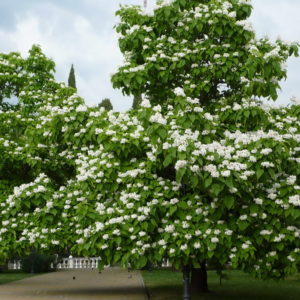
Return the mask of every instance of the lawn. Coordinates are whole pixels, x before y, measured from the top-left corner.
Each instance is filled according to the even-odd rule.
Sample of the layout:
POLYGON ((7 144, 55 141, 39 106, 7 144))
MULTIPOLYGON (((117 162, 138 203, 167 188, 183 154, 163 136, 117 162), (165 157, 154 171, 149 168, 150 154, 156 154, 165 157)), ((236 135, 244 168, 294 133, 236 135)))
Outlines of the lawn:
POLYGON ((0 273, 0 284, 3 284, 18 280, 19 280, 36 275, 37 274, 32 274, 16 272, 10 272, 6 273, 0 273))
MULTIPOLYGON (((219 283, 219 278, 215 271, 209 271, 208 273, 210 293, 194 296, 193 296, 192 300, 300 300, 300 275, 288 279, 284 281, 266 281, 258 280, 240 271, 227 271, 224 273, 228 275, 228 280, 224 280, 221 287, 219 283)), ((151 300, 182 300, 182 276, 180 272, 173 272, 169 270, 156 270, 152 271, 141 271, 151 300)))

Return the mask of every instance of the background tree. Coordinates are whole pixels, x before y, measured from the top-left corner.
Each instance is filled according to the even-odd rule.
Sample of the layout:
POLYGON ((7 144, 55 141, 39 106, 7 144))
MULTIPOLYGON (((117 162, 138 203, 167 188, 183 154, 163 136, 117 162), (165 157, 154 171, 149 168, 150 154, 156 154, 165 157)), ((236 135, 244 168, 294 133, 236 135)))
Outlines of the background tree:
MULTIPOLYGON (((35 120, 45 116, 45 111, 38 109, 49 101, 53 101, 53 105, 58 107, 60 98, 70 96, 74 93, 73 89, 66 88, 61 84, 54 81, 54 63, 43 54, 39 46, 34 46, 30 49, 28 57, 23 59, 19 53, 0 54, 1 63, 0 66, 0 84, 2 88, 1 92, 6 98, 17 97, 19 102, 13 109, 0 112, 1 127, 0 128, 0 147, 1 151, 0 166, 0 201, 3 207, 3 200, 17 187, 32 181, 42 172, 46 172, 51 179, 57 184, 61 184, 69 176, 68 172, 72 169, 68 164, 62 163, 61 157, 56 156, 52 151, 52 159, 46 155, 45 145, 41 143, 35 144, 38 138, 35 134, 35 120), (57 166, 64 165, 61 169, 57 166)), ((0 255, 0 259, 5 260, 7 253, 18 256, 18 250, 13 248, 8 252, 7 244, 3 243, 0 255)), ((60 146, 65 147, 65 145, 56 144, 58 152, 61 150, 60 146)), ((19 251, 22 255, 27 253, 19 251)), ((45 133, 45 136, 50 133, 45 133)))
POLYGON ((76 84, 75 72, 73 64, 72 63, 71 68, 69 73, 68 82, 68 86, 73 88, 76 89, 77 89, 76 84))
MULTIPOLYGON (((15 52, 7 54, 0 53, 0 74, 0 99, 18 98, 18 102, 15 106, 5 102, 0 103, 0 110, 6 113, 0 113, 1 126, 0 133, 2 144, 0 163, 0 180, 1 192, 4 194, 12 190, 13 186, 22 182, 27 182, 33 179, 35 175, 31 172, 31 168, 21 152, 16 149, 23 149, 26 143, 22 137, 27 129, 32 125, 34 117, 38 117, 38 109, 46 95, 55 91, 60 85, 54 82, 54 63, 43 54, 39 46, 34 45, 30 50, 27 58, 22 58, 20 54, 15 52), (40 92, 34 92, 35 97, 32 97, 33 91, 33 87, 40 92)), ((33 161, 32 157, 27 159, 33 161)), ((38 164, 36 160, 35 164, 38 164)))
POLYGON ((114 110, 113 109, 113 105, 111 103, 110 99, 106 98, 102 100, 101 103, 98 104, 98 106, 99 108, 104 107, 106 111, 114 110))
POLYGON ((132 109, 138 109, 142 101, 142 95, 140 94, 138 95, 134 95, 133 103, 132 105, 132 109))
POLYGON ((285 78, 286 71, 282 63, 291 55, 297 51, 297 44, 288 45, 279 40, 272 44, 265 38, 257 40, 250 24, 247 20, 251 13, 252 7, 249 1, 232 0, 228 1, 208 0, 196 1, 176 0, 171 2, 161 1, 152 14, 145 14, 140 7, 133 7, 121 9, 117 13, 121 20, 117 27, 117 31, 122 35, 119 41, 120 48, 124 55, 127 63, 112 77, 114 87, 121 88, 124 93, 133 95, 144 94, 150 98, 152 103, 161 104, 162 99, 167 99, 172 96, 172 90, 177 87, 182 87, 188 97, 199 98, 202 105, 229 96, 241 98, 255 96, 276 99, 280 80, 285 78))

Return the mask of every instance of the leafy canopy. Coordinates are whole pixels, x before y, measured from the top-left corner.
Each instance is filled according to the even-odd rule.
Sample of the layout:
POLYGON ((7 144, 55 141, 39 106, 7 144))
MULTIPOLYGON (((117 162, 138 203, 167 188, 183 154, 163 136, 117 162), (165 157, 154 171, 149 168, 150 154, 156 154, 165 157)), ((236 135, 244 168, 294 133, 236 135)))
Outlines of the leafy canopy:
MULTIPOLYGON (((253 34, 246 25, 239 25, 251 11, 248 1, 180 1, 159 4, 152 17, 145 14, 138 8, 125 7, 118 12, 122 21, 118 28, 126 28, 120 42, 137 49, 142 42, 139 34, 146 31, 151 45, 143 38, 144 44, 159 55, 142 70, 143 60, 136 61, 135 55, 146 55, 146 50, 128 53, 127 62, 112 79, 127 93, 147 95, 136 110, 120 113, 87 107, 74 91, 50 80, 55 89, 42 93, 36 84, 23 96, 35 101, 34 118, 17 139, 22 148, 17 148, 11 132, 0 135, 0 151, 8 158, 30 166, 33 179, 24 179, 22 184, 16 184, 0 194, 1 212, 0 251, 3 258, 30 251, 32 247, 51 252, 67 250, 71 253, 101 257, 101 266, 115 263, 140 268, 149 262, 158 263, 167 258, 176 267, 191 263, 196 267, 202 259, 213 259, 222 264, 231 262, 233 266, 262 277, 281 278, 296 272, 300 262, 300 173, 300 105, 296 100, 287 107, 279 108, 266 106, 253 96, 272 96, 269 86, 276 87, 284 72, 280 64, 298 48, 278 41, 273 45, 268 40, 256 41, 253 34), (216 30, 220 18, 235 33, 231 35, 232 44, 222 52, 214 46, 228 39, 216 30), (197 60, 200 65, 191 68, 195 61, 189 49, 197 39, 183 40, 198 33, 203 54, 212 49, 213 53, 197 60), (233 47, 241 56, 238 61, 245 63, 227 73, 221 68, 229 61, 234 62, 233 47), (160 56, 169 50, 172 58, 177 57, 179 61, 166 60, 166 66, 174 66, 173 72, 157 69, 165 60, 160 56), (270 68, 274 78, 271 84, 263 68, 270 60, 279 64, 270 68), (213 81, 226 78, 227 90, 215 90, 213 81), (170 19, 180 19, 186 26, 180 36, 177 32, 182 26, 176 22, 170 31, 170 19), (251 57, 256 67, 254 73, 244 66, 251 57), (164 88, 158 88, 162 80, 157 74, 166 72, 164 88), (245 82, 233 81, 235 73, 246 78, 245 82), (202 28, 192 27, 193 19, 204 24, 202 28), (258 50, 256 57, 247 46, 253 44, 258 50), (200 33, 205 29, 208 39, 200 33), (211 41, 210 47, 205 43, 206 39, 211 41), (198 12, 201 16, 190 18, 198 12), (175 55, 177 50, 185 55, 175 55), (149 32, 142 26, 150 26, 149 32)), ((1 130, 7 132, 11 117, 27 121, 31 117, 19 112, 1 112, 1 130)), ((6 81, 15 72, 11 69, 6 81)))

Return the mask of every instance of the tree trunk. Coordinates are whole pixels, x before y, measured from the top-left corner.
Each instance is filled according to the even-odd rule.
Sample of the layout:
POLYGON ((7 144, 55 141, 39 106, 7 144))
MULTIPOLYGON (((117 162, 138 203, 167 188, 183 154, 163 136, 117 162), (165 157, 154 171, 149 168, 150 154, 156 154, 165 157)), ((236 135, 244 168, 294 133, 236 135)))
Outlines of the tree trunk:
POLYGON ((189 265, 185 266, 184 266, 182 271, 183 275, 183 300, 191 300, 191 290, 190 273, 191 269, 189 265))
POLYGON ((200 268, 192 268, 191 286, 192 290, 193 293, 208 292, 207 272, 206 267, 206 263, 207 262, 203 261, 200 266, 200 268))

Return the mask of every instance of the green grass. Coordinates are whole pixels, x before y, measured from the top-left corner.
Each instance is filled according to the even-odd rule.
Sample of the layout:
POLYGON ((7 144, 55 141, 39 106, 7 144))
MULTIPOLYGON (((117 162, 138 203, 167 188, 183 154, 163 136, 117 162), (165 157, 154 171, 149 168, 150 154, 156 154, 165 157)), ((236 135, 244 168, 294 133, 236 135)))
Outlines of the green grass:
POLYGON ((19 280, 36 275, 37 274, 32 274, 16 272, 10 272, 6 273, 0 273, 0 284, 3 284, 18 280, 19 280))
MULTIPOLYGON (((300 300, 300 275, 288 279, 284 281, 266 281, 258 280, 240 271, 229 271, 223 272, 228 275, 228 280, 224 280, 221 287, 219 283, 219 278, 215 271, 208 271, 208 277, 210 293, 198 295, 192 297, 193 300, 300 300)), ((151 300, 182 300, 182 276, 180 272, 173 272, 169 270, 155 270, 153 271, 142 271, 146 287, 147 287, 151 300)))

